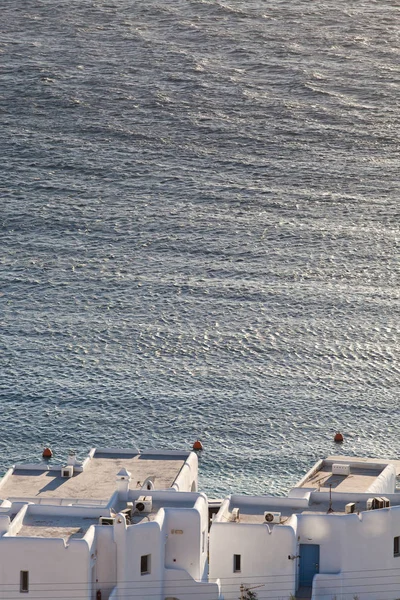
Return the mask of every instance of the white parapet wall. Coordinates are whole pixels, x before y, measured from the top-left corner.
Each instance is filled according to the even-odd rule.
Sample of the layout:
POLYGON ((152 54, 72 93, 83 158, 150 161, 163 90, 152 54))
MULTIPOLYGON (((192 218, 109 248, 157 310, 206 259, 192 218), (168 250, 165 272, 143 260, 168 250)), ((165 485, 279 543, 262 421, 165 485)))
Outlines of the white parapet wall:
POLYGON ((296 579, 296 562, 287 558, 296 554, 297 544, 295 531, 293 527, 282 525, 270 528, 267 524, 253 524, 221 522, 214 521, 211 528, 209 550, 210 562, 209 575, 211 581, 221 580, 221 593, 226 600, 237 600, 240 596, 240 586, 244 583, 251 585, 263 584, 257 591, 257 596, 260 600, 267 599, 288 598, 295 593, 296 579), (235 555, 240 557, 240 569, 235 571, 235 555))
POLYGON ((327 574, 317 574, 314 576, 312 588, 312 600, 332 600, 334 597, 337 600, 341 600, 343 591, 343 575, 340 573, 331 573, 327 574))
POLYGON ((369 487, 367 490, 368 493, 376 495, 379 494, 390 494, 395 492, 396 488, 396 468, 390 464, 386 466, 386 467, 369 487))
POLYGON ((179 600, 218 600, 220 597, 220 581, 218 580, 212 583, 193 580, 188 573, 183 570, 177 569, 166 569, 165 573, 164 596, 165 599, 174 599, 179 598, 179 600))
POLYGON ((359 514, 305 514, 297 515, 297 538, 299 544, 313 544, 319 546, 320 553, 319 568, 320 574, 315 575, 313 585, 313 599, 329 600, 333 598, 351 600, 356 597, 360 600, 393 600, 399 597, 400 583, 400 556, 394 553, 394 537, 400 533, 400 505, 387 509, 366 511, 359 514))
POLYGON ((7 590, 6 596, 7 600, 21 599, 20 584, 22 571, 29 573, 29 592, 26 596, 38 600, 75 600, 92 600, 91 552, 86 541, 82 539, 71 540, 67 547, 63 539, 11 537, 3 536, 0 540, 1 590, 7 590))
POLYGON ((178 474, 172 486, 173 489, 180 492, 197 492, 198 488, 198 458, 195 452, 191 452, 185 461, 178 474))

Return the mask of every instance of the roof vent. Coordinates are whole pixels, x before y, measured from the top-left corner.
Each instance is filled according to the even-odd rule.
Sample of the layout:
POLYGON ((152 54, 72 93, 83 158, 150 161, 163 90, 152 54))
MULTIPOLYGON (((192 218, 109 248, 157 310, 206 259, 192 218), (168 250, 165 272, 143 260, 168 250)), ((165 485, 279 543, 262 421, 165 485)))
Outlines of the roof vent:
POLYGON ((72 477, 74 472, 74 468, 73 465, 68 465, 61 468, 61 477, 64 478, 68 478, 72 477))
POLYGON ((76 455, 75 451, 71 450, 70 450, 68 454, 67 463, 68 466, 72 465, 72 466, 76 464, 76 455))
POLYGON ((121 468, 119 472, 117 474, 117 479, 120 480, 130 480, 131 476, 131 473, 125 468, 121 468))
POLYGON ((233 508, 231 514, 230 521, 234 522, 238 522, 239 521, 240 511, 238 507, 234 507, 236 508, 233 508))
POLYGON ((339 463, 335 463, 333 464, 332 465, 332 475, 337 475, 346 476, 350 475, 350 465, 348 464, 339 463))
POLYGON ((154 480, 155 482, 155 477, 148 477, 144 482, 142 486, 141 485, 141 489, 145 490, 150 491, 155 489, 154 480))

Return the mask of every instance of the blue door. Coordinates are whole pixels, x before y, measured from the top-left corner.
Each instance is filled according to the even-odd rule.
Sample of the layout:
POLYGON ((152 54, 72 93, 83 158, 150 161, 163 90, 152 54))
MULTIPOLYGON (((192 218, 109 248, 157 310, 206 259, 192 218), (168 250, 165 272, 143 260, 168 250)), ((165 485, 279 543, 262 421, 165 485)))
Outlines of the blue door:
POLYGON ((311 586, 314 575, 319 572, 319 568, 320 546, 313 544, 300 544, 299 555, 300 553, 299 564, 299 586, 311 586))

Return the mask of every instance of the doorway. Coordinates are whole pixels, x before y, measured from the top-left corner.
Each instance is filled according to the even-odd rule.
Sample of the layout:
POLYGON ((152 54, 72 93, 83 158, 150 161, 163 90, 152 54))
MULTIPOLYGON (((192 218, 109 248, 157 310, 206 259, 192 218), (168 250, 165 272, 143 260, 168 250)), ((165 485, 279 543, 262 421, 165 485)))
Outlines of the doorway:
POLYGON ((299 561, 299 587, 311 587, 314 575, 319 573, 320 546, 315 544, 300 544, 299 552, 300 556, 299 561))

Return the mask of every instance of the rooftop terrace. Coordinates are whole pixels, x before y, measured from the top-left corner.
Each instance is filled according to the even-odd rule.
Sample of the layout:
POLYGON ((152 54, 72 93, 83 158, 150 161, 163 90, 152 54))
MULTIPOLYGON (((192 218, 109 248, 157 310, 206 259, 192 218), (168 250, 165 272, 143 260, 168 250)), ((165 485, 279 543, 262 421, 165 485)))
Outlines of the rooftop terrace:
POLYGON ((61 477, 61 467, 48 466, 43 463, 25 469, 23 465, 14 468, 11 474, 0 481, 0 499, 55 498, 95 500, 108 500, 116 489, 116 477, 119 471, 124 468, 131 473, 130 487, 139 489, 147 478, 151 477, 154 483, 154 489, 166 489, 171 487, 189 454, 184 452, 144 453, 121 451, 108 451, 96 450, 80 469, 75 469, 73 477, 67 478, 61 477))
POLYGON ((379 496, 389 496, 390 506, 400 505, 400 494, 396 494, 393 468, 397 477, 400 473, 400 461, 396 460, 375 459, 340 456, 330 456, 318 462, 289 493, 287 497, 260 496, 252 497, 240 495, 231 495, 228 504, 222 506, 217 518, 221 523, 232 522, 247 524, 266 524, 264 513, 275 513, 275 518, 268 525, 273 526, 277 524, 288 524, 292 515, 311 514, 323 514, 332 513, 336 515, 346 515, 346 503, 355 503, 355 512, 367 510, 367 502, 369 498, 379 496), (391 465, 390 469, 386 468, 391 465))
POLYGON ((62 538, 67 542, 71 539, 78 539, 83 538, 90 526, 98 523, 98 518, 94 519, 92 518, 62 517, 43 515, 26 515, 22 525, 16 536, 19 537, 41 537, 62 538))
POLYGON ((321 491, 329 491, 331 486, 332 491, 339 492, 361 493, 366 492, 388 465, 393 465, 396 470, 396 476, 400 475, 400 461, 396 460, 391 460, 363 458, 340 456, 330 456, 313 467, 307 474, 296 486, 300 488, 315 488, 321 491), (334 473, 332 467, 337 464, 342 465, 349 465, 351 472, 347 475, 334 473))

